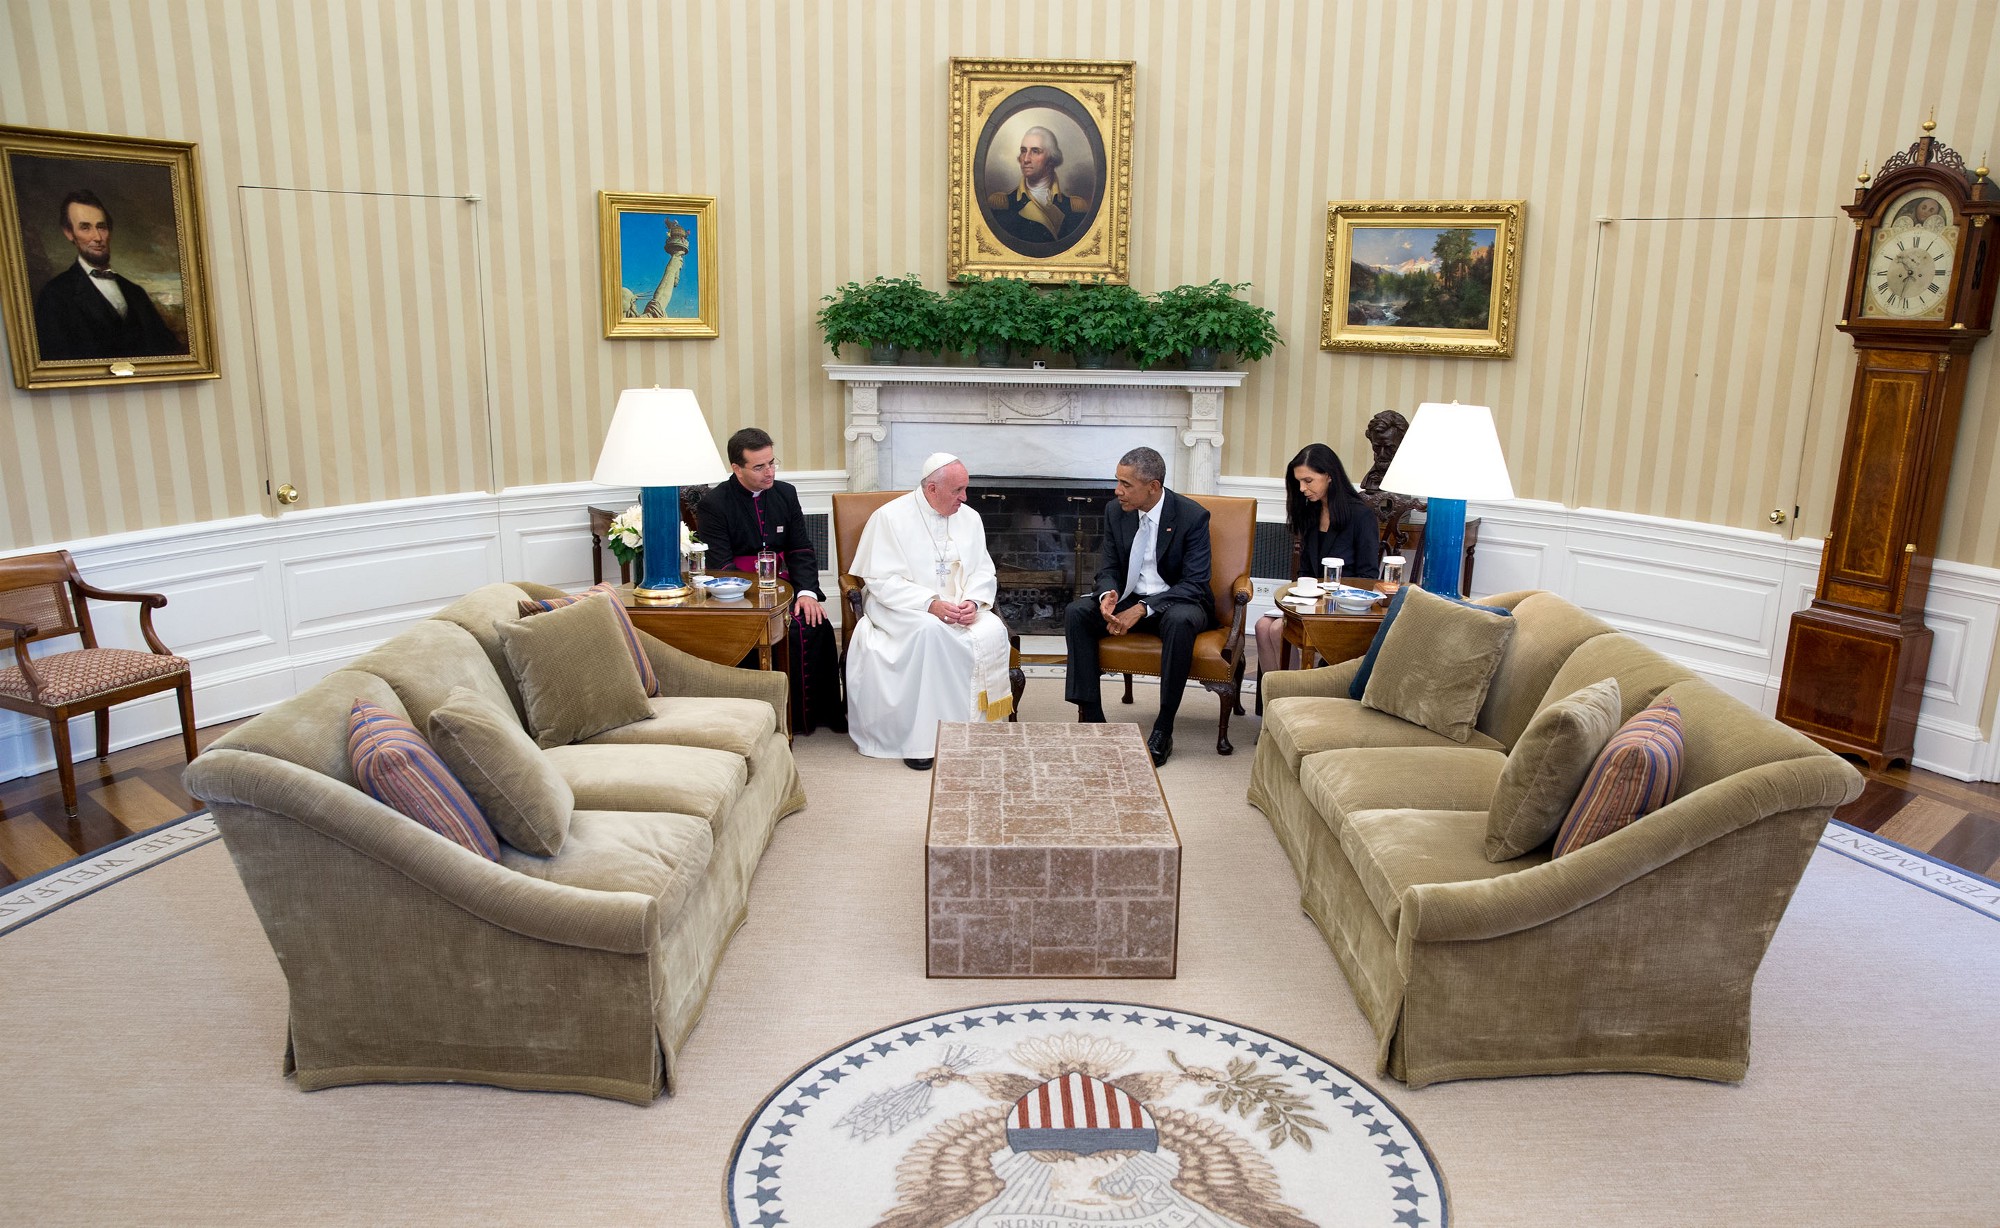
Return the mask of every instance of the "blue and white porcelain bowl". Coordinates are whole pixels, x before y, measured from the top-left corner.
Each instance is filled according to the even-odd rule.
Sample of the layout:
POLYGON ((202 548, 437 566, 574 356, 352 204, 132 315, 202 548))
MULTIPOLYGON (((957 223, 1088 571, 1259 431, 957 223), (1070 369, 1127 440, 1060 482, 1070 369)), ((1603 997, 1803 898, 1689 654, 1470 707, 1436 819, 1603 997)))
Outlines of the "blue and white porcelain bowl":
POLYGON ((703 588, 710 597, 721 599, 734 599, 743 597, 751 584, 748 580, 737 577, 708 577, 703 582, 703 588))

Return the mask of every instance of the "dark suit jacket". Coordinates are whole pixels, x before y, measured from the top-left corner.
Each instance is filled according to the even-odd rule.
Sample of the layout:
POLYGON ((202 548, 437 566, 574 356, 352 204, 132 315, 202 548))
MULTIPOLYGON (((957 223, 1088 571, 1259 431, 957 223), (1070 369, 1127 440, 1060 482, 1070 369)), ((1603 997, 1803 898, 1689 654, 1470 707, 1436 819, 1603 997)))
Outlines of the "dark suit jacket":
POLYGON ((811 592, 824 603, 826 595, 820 588, 816 554, 794 486, 779 480, 757 500, 732 476, 713 485, 697 506, 695 532, 709 547, 709 565, 713 568, 727 567, 731 559, 769 548, 783 557, 786 578, 799 592, 811 592), (757 503, 762 505, 763 528, 760 532, 757 503))
MULTIPOLYGON (((1156 552, 1159 574, 1171 587, 1148 600, 1155 610, 1171 602, 1190 602, 1198 605, 1214 621, 1213 601, 1210 589, 1211 555, 1209 532, 1210 513, 1199 504, 1170 490, 1163 490, 1156 552)), ((1136 512, 1125 512, 1114 499, 1106 506, 1101 568, 1095 579, 1094 593, 1124 590, 1132 547, 1141 517, 1136 512)))
POLYGON ((1084 224, 1088 201, 1079 201, 1059 191, 1052 196, 1052 202, 1064 215, 1059 234, 1051 235, 1047 227, 1038 221, 1020 216, 1021 209, 1032 199, 1024 188, 1017 187, 1012 192, 991 194, 987 199, 995 227, 1008 235, 1026 242, 1047 243, 1069 238, 1077 233, 1084 224))
POLYGON ((128 358, 188 353, 188 346, 177 338, 163 320, 146 292, 137 284, 114 273, 114 279, 125 299, 129 314, 122 319, 75 261, 65 271, 50 279, 37 294, 35 305, 36 336, 41 359, 48 360, 128 358))

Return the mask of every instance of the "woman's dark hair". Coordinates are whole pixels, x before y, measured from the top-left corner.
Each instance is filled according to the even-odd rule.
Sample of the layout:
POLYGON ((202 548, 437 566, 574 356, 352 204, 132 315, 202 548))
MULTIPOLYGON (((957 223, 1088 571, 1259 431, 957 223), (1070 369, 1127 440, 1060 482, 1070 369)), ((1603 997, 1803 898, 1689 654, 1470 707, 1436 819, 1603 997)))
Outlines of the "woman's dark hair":
POLYGON ((1336 533, 1344 531, 1352 515, 1374 516, 1373 510, 1361 502, 1337 454, 1327 445, 1316 442, 1305 446, 1287 465, 1284 472, 1287 518, 1291 531, 1302 534, 1317 527, 1318 507, 1306 499, 1295 475, 1296 468, 1302 465, 1329 478, 1327 497, 1330 529, 1336 533))

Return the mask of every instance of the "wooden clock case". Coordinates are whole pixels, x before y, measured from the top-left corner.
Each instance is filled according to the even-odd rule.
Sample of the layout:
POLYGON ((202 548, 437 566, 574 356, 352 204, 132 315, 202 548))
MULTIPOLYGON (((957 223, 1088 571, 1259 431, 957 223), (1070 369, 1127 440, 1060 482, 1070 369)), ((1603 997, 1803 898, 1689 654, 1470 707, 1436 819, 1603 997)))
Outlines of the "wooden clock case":
POLYGON ((1858 225, 1840 330, 1853 337, 1858 360, 1832 517, 1813 601, 1791 619, 1777 717, 1835 751, 1858 755, 1876 770, 1911 757, 1932 640, 1923 618, 1971 352, 1991 330, 1996 282, 2000 282, 2000 197, 1983 166, 1969 173, 1961 156, 1929 135, 1889 160, 1845 209, 1858 225), (1864 315, 1876 233, 1888 223, 1889 206, 1915 188, 1932 188, 1949 201, 1961 235, 1940 316, 1918 319, 1864 315))

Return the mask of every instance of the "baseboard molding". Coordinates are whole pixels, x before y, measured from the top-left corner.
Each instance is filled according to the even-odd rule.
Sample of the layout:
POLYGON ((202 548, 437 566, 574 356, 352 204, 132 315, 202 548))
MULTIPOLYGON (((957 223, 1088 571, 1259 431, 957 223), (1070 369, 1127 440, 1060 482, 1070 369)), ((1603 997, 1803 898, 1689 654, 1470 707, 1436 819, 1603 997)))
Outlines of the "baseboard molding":
MULTIPOLYGON (((567 483, 176 526, 67 543, 85 575, 105 588, 165 592, 171 603, 155 617, 162 638, 194 663, 197 717, 206 725, 255 713, 304 688, 480 583, 520 579, 578 588, 593 579, 587 507, 631 504, 636 490, 567 483)), ((1482 524, 1472 588, 1479 594, 1538 587, 1561 593, 1766 713, 1774 711, 1788 618, 1811 599, 1822 543, 1724 527, 1528 501, 1471 505, 1482 524)), ((1960 779, 2000 779, 2000 743, 1986 699, 2000 633, 2000 571, 1941 561, 1934 572, 1926 622, 1937 633, 1914 757, 1918 766, 1960 779)), ((0 780, 33 774, 54 766, 46 725, 0 712, 0 780)), ((113 749, 174 735, 179 723, 170 695, 126 705, 113 712, 113 749)), ((848 487, 843 469, 786 473, 809 516, 830 514, 831 495, 848 487)), ((1283 521, 1283 483, 1275 478, 1224 475, 1219 492, 1257 499, 1261 521, 1283 521)), ((100 604, 93 611, 106 646, 143 647, 133 610, 100 604)), ((95 754, 93 724, 86 717, 72 725, 78 759, 95 754)), ((615 561, 599 559, 615 578, 615 561)))

